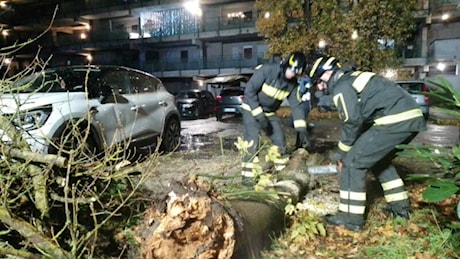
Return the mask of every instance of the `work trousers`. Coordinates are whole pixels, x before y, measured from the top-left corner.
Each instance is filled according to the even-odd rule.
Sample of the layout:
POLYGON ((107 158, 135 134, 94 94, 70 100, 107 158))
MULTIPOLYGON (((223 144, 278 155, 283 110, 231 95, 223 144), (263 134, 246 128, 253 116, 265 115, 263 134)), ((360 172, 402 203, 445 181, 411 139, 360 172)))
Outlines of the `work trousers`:
POLYGON ((417 132, 410 132, 392 131, 391 126, 372 126, 359 137, 353 145, 342 161, 343 165, 340 177, 340 198, 339 211, 349 213, 357 224, 361 224, 364 219, 364 215, 366 207, 366 175, 369 169, 375 175, 382 186, 385 198, 390 203, 401 203, 409 205, 408 196, 405 190, 404 184, 391 162, 394 157, 397 150, 395 146, 401 144, 407 144, 416 136, 417 132))
MULTIPOLYGON (((242 175, 246 177, 255 177, 253 169, 260 166, 258 165, 259 161, 257 155, 259 151, 260 143, 259 145, 261 129, 259 124, 256 119, 252 116, 250 112, 243 110, 242 114, 243 126, 243 140, 253 144, 248 148, 248 154, 243 157, 242 166, 242 175)), ((282 127, 280 119, 273 113, 272 115, 267 117, 271 126, 271 134, 267 137, 269 137, 273 145, 277 147, 280 155, 285 155, 286 145, 285 136, 282 127)), ((285 160, 279 160, 284 164, 286 163, 285 160)), ((275 159, 275 165, 277 162, 275 159)))

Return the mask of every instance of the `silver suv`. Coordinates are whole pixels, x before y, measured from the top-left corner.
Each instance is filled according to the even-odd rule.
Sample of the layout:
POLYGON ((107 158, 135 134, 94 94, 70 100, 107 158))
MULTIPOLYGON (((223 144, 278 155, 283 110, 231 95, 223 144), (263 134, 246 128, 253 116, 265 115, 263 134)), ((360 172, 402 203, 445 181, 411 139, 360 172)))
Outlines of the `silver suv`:
POLYGON ((429 90, 426 85, 423 81, 413 80, 410 80, 406 81, 397 81, 395 82, 399 85, 409 93, 415 100, 420 106, 426 120, 427 119, 429 118, 429 110, 430 102, 428 96, 424 94, 429 92, 429 90))
MULTIPOLYGON (((47 70, 33 74, 13 83, 11 90, 7 93, 2 94, 0 100, 0 112, 11 120, 16 127, 22 130, 24 136, 33 151, 44 153, 57 153, 62 145, 77 145, 78 140, 70 140, 64 136, 69 135, 69 129, 77 127, 80 132, 89 129, 85 144, 94 152, 99 153, 115 145, 122 145, 126 147, 157 147, 164 152, 174 151, 180 144, 180 118, 176 105, 174 96, 167 91, 159 79, 147 73, 129 68, 117 66, 67 66, 47 70)), ((2 135, 2 141, 11 141, 8 136, 2 135)))

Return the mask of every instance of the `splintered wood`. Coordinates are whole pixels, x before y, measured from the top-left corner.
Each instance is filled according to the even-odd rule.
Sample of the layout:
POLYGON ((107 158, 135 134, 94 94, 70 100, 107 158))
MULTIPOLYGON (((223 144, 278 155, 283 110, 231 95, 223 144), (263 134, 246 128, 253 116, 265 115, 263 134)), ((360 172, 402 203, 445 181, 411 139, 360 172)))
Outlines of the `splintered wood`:
MULTIPOLYGON (((218 193, 209 188, 207 183, 197 178, 186 179, 172 183, 160 196, 157 194, 151 198, 152 204, 145 212, 143 224, 138 226, 135 230, 136 237, 140 243, 140 258, 166 258, 171 259, 198 258, 202 259, 229 258, 253 249, 246 250, 246 245, 252 245, 261 244, 265 237, 269 238, 275 229, 275 224, 265 225, 270 222, 283 223, 283 211, 286 201, 297 203, 308 191, 317 185, 317 181, 306 173, 306 160, 311 157, 305 149, 298 149, 292 156, 289 164, 282 174, 278 174, 278 181, 269 187, 282 195, 278 198, 274 198, 262 193, 253 192, 250 202, 248 199, 248 195, 229 200, 227 205, 218 193), (279 206, 271 209, 275 205, 279 206)), ((260 245, 257 250, 263 250, 260 245)))
POLYGON ((186 184, 174 183, 164 201, 160 201, 147 210, 144 219, 144 225, 139 227, 139 239, 141 243, 141 258, 167 258, 171 259, 196 258, 208 259, 215 258, 230 258, 234 252, 235 240, 235 230, 233 218, 228 213, 225 207, 214 198, 207 192, 199 187, 195 181, 190 181, 186 184))

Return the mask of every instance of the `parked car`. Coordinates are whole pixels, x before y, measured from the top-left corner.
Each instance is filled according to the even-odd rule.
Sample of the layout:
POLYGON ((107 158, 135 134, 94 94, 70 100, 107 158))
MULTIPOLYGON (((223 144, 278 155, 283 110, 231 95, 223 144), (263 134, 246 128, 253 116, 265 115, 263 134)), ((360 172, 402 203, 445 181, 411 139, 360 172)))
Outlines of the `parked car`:
POLYGON ((177 105, 180 113, 183 118, 189 118, 196 119, 214 114, 215 100, 214 95, 210 92, 206 90, 192 89, 188 90, 184 90, 179 92, 176 96, 177 105))
POLYGON ((216 113, 216 117, 217 121, 221 120, 223 115, 228 114, 232 114, 237 116, 241 116, 241 105, 244 99, 244 87, 226 87, 221 90, 220 94, 216 98, 217 102, 216 113))
MULTIPOLYGON (((11 119, 18 129, 23 130, 24 136, 33 151, 54 154, 58 152, 60 145, 70 149, 84 140, 89 151, 99 153, 115 145, 134 147, 159 146, 160 151, 167 152, 174 151, 180 144, 180 116, 175 103, 175 97, 166 90, 162 82, 156 77, 145 72, 125 67, 115 66, 70 66, 48 69, 23 78, 13 83, 10 93, 2 93, 0 100, 0 111, 3 115, 11 119), (87 138, 69 138, 70 129, 76 127, 82 133, 89 129, 87 138), (156 142, 161 135, 161 143, 156 142)), ((9 137, 2 134, 2 140, 8 141, 9 137)))
POLYGON ((428 96, 425 95, 429 90, 425 83, 422 81, 412 80, 408 80, 410 81, 396 81, 396 83, 411 94, 415 100, 420 106, 424 115, 425 119, 429 119, 430 102, 428 96))

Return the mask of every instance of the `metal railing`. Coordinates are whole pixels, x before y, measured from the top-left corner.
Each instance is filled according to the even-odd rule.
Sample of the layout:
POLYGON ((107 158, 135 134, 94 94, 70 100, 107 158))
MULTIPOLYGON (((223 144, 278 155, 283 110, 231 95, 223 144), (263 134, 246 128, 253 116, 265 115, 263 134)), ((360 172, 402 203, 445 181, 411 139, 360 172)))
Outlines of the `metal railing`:
MULTIPOLYGON (((240 19, 239 20, 230 22, 226 17, 211 17, 213 18, 208 18, 201 24, 199 24, 199 31, 192 37, 195 38, 200 39, 200 34, 207 32, 215 32, 216 35, 221 35, 224 30, 237 30, 231 32, 235 35, 246 33, 245 29, 251 28, 255 28, 255 21, 251 21, 240 19)), ((64 46, 87 43, 92 44, 96 44, 99 42, 114 42, 115 45, 120 40, 130 40, 130 33, 127 31, 118 30, 114 31, 92 30, 86 39, 80 39, 78 35, 64 35, 58 39, 60 46, 64 46)), ((158 42, 168 41, 167 37, 174 36, 178 36, 174 40, 178 38, 179 39, 183 36, 190 35, 189 31, 183 32, 180 30, 174 30, 173 34, 169 33, 173 30, 168 30, 168 28, 164 28, 155 33, 150 34, 149 39, 160 41, 158 42)), ((142 32, 140 32, 140 38, 142 38, 142 32)))
POLYGON ((196 59, 194 60, 181 60, 179 59, 175 60, 147 61, 139 66, 138 67, 143 70, 151 72, 177 71, 198 70, 206 70, 211 69, 215 70, 226 69, 230 68, 240 70, 238 69, 253 68, 257 66, 257 65, 265 63, 269 61, 263 57, 258 57, 246 58, 242 57, 220 56, 211 56, 213 57, 208 57, 201 60, 196 59))
POLYGON ((459 3, 459 1, 457 0, 430 0, 430 11, 433 13, 446 11, 451 10, 456 10, 459 3))

